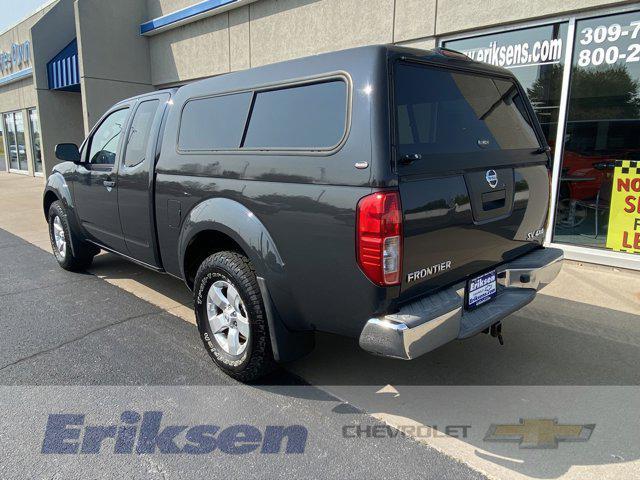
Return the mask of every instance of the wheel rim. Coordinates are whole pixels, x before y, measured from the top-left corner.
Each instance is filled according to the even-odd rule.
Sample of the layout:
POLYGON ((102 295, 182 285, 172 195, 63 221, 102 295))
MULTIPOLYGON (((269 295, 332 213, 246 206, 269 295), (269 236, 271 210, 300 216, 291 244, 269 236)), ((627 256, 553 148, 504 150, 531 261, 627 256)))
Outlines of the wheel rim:
POLYGON ((223 280, 218 280, 211 285, 207 297, 207 315, 211 330, 220 347, 227 353, 231 355, 240 355, 246 350, 250 337, 249 323, 246 308, 236 288, 228 282, 223 280))
POLYGON ((55 246, 59 255, 64 259, 66 255, 66 238, 63 226, 61 220, 59 216, 55 216, 53 222, 53 234, 54 238, 55 246))

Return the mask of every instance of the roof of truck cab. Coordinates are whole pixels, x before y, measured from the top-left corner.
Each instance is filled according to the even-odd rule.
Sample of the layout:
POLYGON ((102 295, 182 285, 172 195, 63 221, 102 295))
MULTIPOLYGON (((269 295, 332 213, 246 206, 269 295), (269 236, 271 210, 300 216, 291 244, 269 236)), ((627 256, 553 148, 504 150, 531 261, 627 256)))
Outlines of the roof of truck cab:
POLYGON ((137 101, 139 99, 158 94, 167 93, 172 96, 179 90, 176 86, 171 88, 167 88, 163 89, 155 90, 124 99, 116 103, 114 107, 124 103, 129 103, 137 101))

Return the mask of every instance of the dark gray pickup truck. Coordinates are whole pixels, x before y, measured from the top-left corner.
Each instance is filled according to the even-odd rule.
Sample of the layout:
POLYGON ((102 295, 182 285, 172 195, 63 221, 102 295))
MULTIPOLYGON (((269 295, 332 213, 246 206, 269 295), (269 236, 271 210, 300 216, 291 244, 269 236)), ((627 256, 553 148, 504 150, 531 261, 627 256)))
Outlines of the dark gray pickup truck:
POLYGON ((103 116, 80 147, 62 143, 55 148, 59 163, 47 181, 43 204, 55 257, 63 268, 74 270, 88 267, 99 250, 111 251, 149 268, 183 279, 194 292, 195 314, 203 342, 216 364, 233 377, 250 382, 267 373, 276 363, 293 360, 313 349, 315 330, 359 338, 360 347, 375 354, 410 360, 450 341, 485 332, 500 337, 501 319, 533 300, 537 290, 555 278, 562 265, 562 251, 542 247, 550 193, 548 148, 524 91, 509 71, 473 61, 458 53, 443 49, 426 51, 390 46, 373 46, 315 56, 224 75, 121 101, 103 116))

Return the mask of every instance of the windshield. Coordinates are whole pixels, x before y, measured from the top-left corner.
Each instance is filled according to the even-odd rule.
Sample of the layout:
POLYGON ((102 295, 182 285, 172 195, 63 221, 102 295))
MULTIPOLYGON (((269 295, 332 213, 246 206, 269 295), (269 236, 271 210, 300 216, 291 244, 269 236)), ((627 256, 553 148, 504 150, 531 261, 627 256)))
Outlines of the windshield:
POLYGON ((451 154, 476 152, 480 150, 510 150, 539 148, 539 143, 525 105, 525 101, 515 83, 511 80, 459 72, 399 61, 395 71, 396 137, 400 154, 451 154))

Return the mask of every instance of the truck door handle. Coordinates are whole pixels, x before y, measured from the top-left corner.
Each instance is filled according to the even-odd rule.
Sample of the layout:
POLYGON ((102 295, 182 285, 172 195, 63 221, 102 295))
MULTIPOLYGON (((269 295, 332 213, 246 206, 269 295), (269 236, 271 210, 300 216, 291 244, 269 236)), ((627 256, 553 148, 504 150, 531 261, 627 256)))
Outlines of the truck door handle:
POLYGON ((107 189, 109 192, 115 185, 115 181, 108 180, 104 180, 103 183, 103 184, 107 189))

